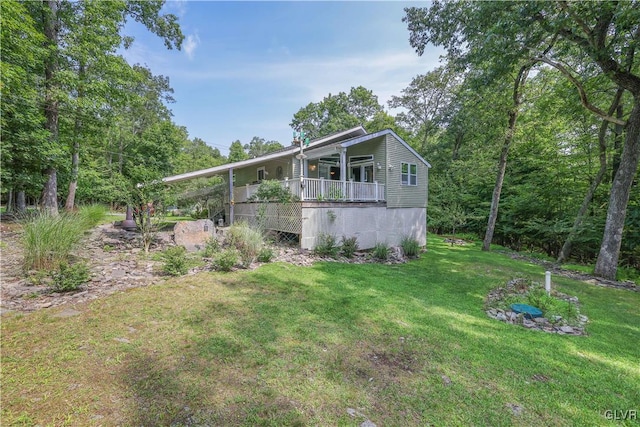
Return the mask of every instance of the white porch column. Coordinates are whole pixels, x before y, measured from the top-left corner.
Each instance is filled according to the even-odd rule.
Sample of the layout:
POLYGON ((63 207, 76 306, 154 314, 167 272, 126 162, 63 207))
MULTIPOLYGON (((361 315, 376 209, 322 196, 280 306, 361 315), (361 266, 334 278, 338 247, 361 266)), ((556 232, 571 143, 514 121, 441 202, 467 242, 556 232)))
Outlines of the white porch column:
POLYGON ((340 154, 340 180, 344 182, 345 181, 346 181, 347 174, 347 170, 348 164, 347 166, 346 148, 342 148, 340 154))
POLYGON ((347 189, 346 185, 347 175, 347 168, 348 168, 346 152, 347 150, 346 148, 342 148, 340 152, 340 181, 342 182, 343 192, 342 198, 343 200, 347 198, 347 189))
POLYGON ((233 168, 229 168, 229 192, 230 208, 229 213, 230 211, 229 225, 232 225, 234 222, 234 203, 235 205, 233 190, 234 190, 233 179, 233 168))

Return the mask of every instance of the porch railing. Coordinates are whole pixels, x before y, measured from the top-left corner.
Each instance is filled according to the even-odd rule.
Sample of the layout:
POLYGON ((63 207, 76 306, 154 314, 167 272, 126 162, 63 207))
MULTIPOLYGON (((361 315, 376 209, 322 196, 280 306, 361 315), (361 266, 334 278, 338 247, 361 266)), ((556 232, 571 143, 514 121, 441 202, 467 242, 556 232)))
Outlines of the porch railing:
MULTIPOLYGON (((384 185, 376 182, 372 183, 348 181, 340 181, 311 178, 305 178, 302 185, 299 179, 284 180, 279 182, 284 188, 288 188, 291 193, 301 199, 308 201, 331 201, 350 202, 371 201, 376 202, 385 200, 385 190, 384 185)), ((253 184, 244 186, 234 187, 234 203, 241 203, 249 200, 256 194, 259 184, 253 184)))

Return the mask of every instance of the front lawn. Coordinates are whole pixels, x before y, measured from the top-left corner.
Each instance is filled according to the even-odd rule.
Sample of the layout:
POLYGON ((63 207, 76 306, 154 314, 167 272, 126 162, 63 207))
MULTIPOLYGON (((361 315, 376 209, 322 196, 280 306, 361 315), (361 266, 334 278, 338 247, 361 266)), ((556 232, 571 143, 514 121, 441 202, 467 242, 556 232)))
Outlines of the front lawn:
POLYGON ((586 337, 565 336, 529 330, 490 319, 482 309, 487 292, 517 276, 544 281, 542 268, 493 253, 482 253, 477 246, 451 246, 430 235, 429 250, 420 259, 401 265, 320 263, 308 268, 281 263, 265 265, 256 270, 231 273, 202 273, 120 293, 88 304, 21 315, 5 315, 2 320, 2 425, 142 425, 205 426, 360 425, 367 419, 379 426, 413 425, 460 426, 476 425, 499 426, 633 425, 638 420, 607 420, 630 410, 640 411, 640 293, 606 288, 554 277, 558 290, 580 298, 581 312, 590 318, 586 337))

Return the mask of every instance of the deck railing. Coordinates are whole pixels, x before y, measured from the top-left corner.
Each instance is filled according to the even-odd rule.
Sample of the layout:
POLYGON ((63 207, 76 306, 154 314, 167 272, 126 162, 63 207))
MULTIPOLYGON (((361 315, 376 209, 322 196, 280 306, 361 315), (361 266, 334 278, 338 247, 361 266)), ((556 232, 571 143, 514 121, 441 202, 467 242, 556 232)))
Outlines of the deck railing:
MULTIPOLYGON (((348 181, 340 181, 311 178, 305 178, 303 182, 297 179, 279 181, 284 188, 288 188, 291 193, 302 200, 309 201, 329 201, 352 202, 371 201, 376 202, 385 200, 385 190, 384 185, 376 182, 372 183, 348 181)), ((250 184, 243 186, 235 187, 233 191, 235 203, 240 203, 248 201, 256 194, 259 184, 250 184)))

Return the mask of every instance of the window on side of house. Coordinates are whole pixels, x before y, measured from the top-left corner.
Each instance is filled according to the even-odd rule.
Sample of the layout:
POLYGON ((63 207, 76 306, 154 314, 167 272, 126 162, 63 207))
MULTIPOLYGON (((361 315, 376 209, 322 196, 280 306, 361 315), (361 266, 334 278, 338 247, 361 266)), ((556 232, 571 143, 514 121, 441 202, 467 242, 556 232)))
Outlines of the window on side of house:
POLYGON ((401 184, 409 186, 417 186, 417 164, 412 163, 408 163, 402 162, 401 165, 401 184))
POLYGON ((257 169, 257 181, 260 182, 264 180, 265 178, 265 167, 261 167, 257 169))

